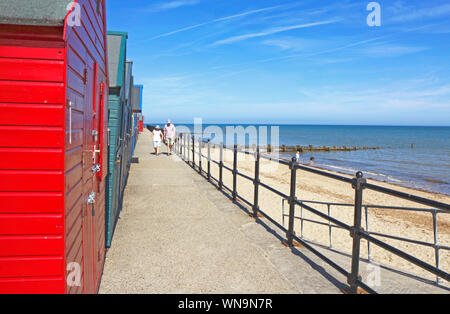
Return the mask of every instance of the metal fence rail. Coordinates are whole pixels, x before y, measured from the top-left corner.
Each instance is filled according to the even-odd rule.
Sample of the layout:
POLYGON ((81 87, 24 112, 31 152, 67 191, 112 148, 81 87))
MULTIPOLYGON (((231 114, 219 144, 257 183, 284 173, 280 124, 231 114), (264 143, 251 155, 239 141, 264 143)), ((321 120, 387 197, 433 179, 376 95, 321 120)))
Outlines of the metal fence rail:
POLYGON ((368 183, 361 172, 357 172, 353 179, 300 165, 294 157, 290 162, 261 154, 258 146, 254 152, 238 149, 237 144, 231 149, 222 144, 216 145, 201 138, 197 139, 198 148, 196 152, 196 140, 194 136, 189 138, 189 134, 178 134, 175 149, 176 153, 194 169, 198 170, 199 174, 204 175, 210 181, 215 181, 220 190, 228 190, 231 194, 233 201, 241 200, 252 208, 254 218, 262 216, 286 233, 286 244, 292 247, 296 241, 346 277, 349 285, 348 293, 358 293, 359 287, 370 293, 377 292, 365 284, 359 275, 360 245, 362 238, 368 242, 368 253, 370 257, 370 245, 372 244, 382 248, 408 261, 448 282, 450 278, 449 274, 439 268, 439 250, 449 250, 449 246, 439 245, 437 239, 437 214, 450 213, 450 205, 368 183), (429 212, 433 215, 434 243, 430 243, 373 232, 369 232, 368 213, 370 208, 429 212), (332 239, 332 228, 338 228, 348 230, 352 239, 351 270, 348 272, 313 247, 303 238, 303 231, 300 238, 294 233, 294 223, 295 219, 300 219, 303 228, 303 222, 318 223, 329 227, 330 247, 332 239), (343 204, 307 201, 299 201, 296 196, 296 188, 297 170, 302 170, 352 185, 355 195, 353 204, 343 204), (262 182, 259 175, 261 157, 288 166, 290 170, 290 193, 287 195, 262 182), (279 196, 290 206, 288 214, 282 213, 283 226, 259 208, 259 190, 260 186, 279 196), (363 205, 363 193, 364 189, 375 191, 431 207, 431 209, 363 205), (390 238, 435 248, 436 266, 429 264, 373 236, 390 238), (354 220, 351 226, 346 224, 331 216, 331 206, 345 206, 354 208, 354 220), (255 172, 253 178, 238 171, 238 152, 254 156, 255 161, 255 172), (254 183, 254 198, 252 202, 243 198, 237 191, 237 176, 239 176, 254 183), (223 155, 225 149, 233 151, 233 167, 224 166, 223 155), (232 187, 225 186, 223 182, 223 169, 231 172, 233 176, 232 187), (303 210, 310 212, 329 222, 327 223, 303 218, 303 210), (219 166, 219 178, 214 178, 211 173, 211 161, 219 166), (218 161, 211 158, 211 147, 216 147, 220 149, 218 161), (327 214, 311 206, 322 204, 329 206, 327 214), (362 213, 365 209, 366 225, 366 231, 362 227, 362 213), (295 216, 296 205, 301 208, 301 217, 295 216), (202 158, 207 160, 207 166, 205 171, 202 164, 202 158), (202 149, 205 145, 207 149, 207 155, 202 154, 202 149), (288 218, 287 229, 283 224, 286 216, 288 218))
MULTIPOLYGON (((365 216, 365 230, 367 234, 401 241, 433 248, 435 251, 435 262, 436 268, 439 268, 440 254, 440 250, 450 250, 449 246, 442 245, 438 243, 437 214, 441 213, 448 214, 448 212, 442 210, 434 209, 415 208, 391 206, 371 205, 363 205, 365 216), (432 215, 433 227, 433 243, 402 237, 376 232, 370 232, 369 215, 369 209, 376 209, 400 211, 409 211, 430 213, 432 215)), ((311 204, 326 205, 328 214, 328 216, 331 216, 331 211, 332 207, 353 207, 355 204, 348 204, 314 201, 302 200, 300 202, 300 216, 294 216, 294 219, 299 220, 301 224, 301 238, 304 238, 304 222, 307 222, 324 226, 328 226, 329 238, 329 243, 328 247, 332 249, 332 231, 334 228, 339 229, 343 229, 342 226, 331 224, 331 220, 327 223, 318 221, 313 219, 308 219, 303 217, 303 204, 311 204)), ((285 217, 289 216, 285 211, 285 203, 289 200, 285 199, 282 199, 282 224, 285 225, 285 217)), ((369 239, 367 242, 367 248, 368 260, 370 261, 372 257, 371 243, 369 239)), ((440 283, 440 277, 436 277, 436 282, 440 283)))

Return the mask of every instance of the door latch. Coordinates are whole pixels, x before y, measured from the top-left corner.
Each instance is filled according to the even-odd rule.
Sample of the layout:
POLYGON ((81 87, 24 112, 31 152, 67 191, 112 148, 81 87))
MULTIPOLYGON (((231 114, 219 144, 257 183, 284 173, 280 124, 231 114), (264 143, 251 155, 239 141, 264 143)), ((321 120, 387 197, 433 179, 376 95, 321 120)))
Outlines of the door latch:
POLYGON ((95 198, 96 194, 95 192, 91 192, 88 196, 87 201, 88 204, 94 204, 95 202, 95 198))
POLYGON ((94 174, 98 172, 100 172, 101 168, 100 170, 100 166, 99 164, 95 164, 92 168, 92 173, 94 173, 94 174))
POLYGON ((95 205, 94 207, 95 202, 95 198, 96 194, 95 192, 91 192, 88 196, 87 203, 91 205, 92 209, 92 216, 95 216, 95 205))

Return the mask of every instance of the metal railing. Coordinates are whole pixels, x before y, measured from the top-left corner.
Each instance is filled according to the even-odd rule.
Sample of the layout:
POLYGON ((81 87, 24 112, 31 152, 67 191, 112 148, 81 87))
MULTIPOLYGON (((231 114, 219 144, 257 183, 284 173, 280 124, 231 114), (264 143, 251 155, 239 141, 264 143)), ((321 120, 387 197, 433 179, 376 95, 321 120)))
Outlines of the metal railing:
MULTIPOLYGON (((434 244, 408 239, 403 240, 418 244, 434 247, 436 254, 436 260, 439 261, 439 250, 448 248, 437 243, 437 231, 436 214, 441 213, 450 213, 450 205, 368 183, 361 172, 357 172, 355 178, 350 178, 301 165, 293 157, 290 162, 261 154, 258 146, 254 152, 239 150, 237 145, 230 149, 221 143, 219 146, 208 141, 204 142, 200 136, 197 140, 198 148, 196 152, 196 138, 185 134, 178 134, 175 149, 176 153, 194 169, 198 170, 199 174, 205 175, 208 181, 216 181, 219 190, 228 190, 231 194, 233 201, 240 200, 252 208, 252 216, 256 218, 262 216, 286 233, 286 244, 294 247, 294 240, 332 267, 347 278, 349 286, 348 293, 358 293, 358 287, 369 293, 378 293, 373 289, 365 284, 359 274, 360 251, 362 239, 406 260, 448 282, 450 278, 449 273, 439 269, 439 262, 434 266, 423 261, 375 237, 376 236, 401 239, 400 238, 368 231, 362 228, 362 212, 365 207, 367 221, 367 211, 371 208, 423 211, 432 212, 435 229, 435 239, 434 244), (339 204, 354 207, 353 224, 349 225, 331 216, 330 212, 326 214, 311 206, 314 202, 299 201, 296 196, 296 188, 297 170, 309 172, 352 185, 355 195, 353 204, 339 204), (350 273, 324 255, 302 238, 297 236, 294 231, 295 212, 296 206, 300 206, 301 210, 306 210, 328 221, 329 228, 339 228, 349 231, 352 240, 351 267, 350 273), (289 195, 281 192, 262 182, 259 175, 261 158, 274 161, 289 167, 290 171, 290 190, 289 195), (287 229, 259 208, 259 192, 260 186, 274 193, 289 203, 288 224, 287 229), (363 205, 363 193, 365 189, 382 193, 431 207, 433 209, 416 209, 363 205), (243 173, 238 171, 238 153, 249 155, 254 155, 255 163, 254 178, 250 177, 243 173), (252 203, 237 193, 237 179, 238 175, 254 183, 254 198, 252 203), (223 155, 224 149, 233 150, 233 168, 228 167, 224 163, 223 155), (231 188, 223 184, 223 169, 231 172, 233 176, 231 188), (211 147, 216 147, 220 148, 219 161, 211 159, 211 147), (219 166, 219 177, 215 178, 211 173, 211 162, 219 166), (202 150, 203 145, 207 145, 207 155, 203 155, 202 150), (202 158, 207 160, 206 170, 203 169, 202 158)), ((366 229, 369 222, 366 221, 366 229)))
MULTIPOLYGON (((430 209, 406 207, 371 205, 363 205, 365 216, 365 231, 370 235, 372 235, 410 243, 433 248, 435 252, 434 256, 436 268, 440 269, 440 250, 446 250, 450 251, 450 247, 438 243, 437 215, 440 213, 449 214, 449 212, 436 209, 430 209), (369 209, 376 209, 400 211, 409 211, 430 213, 432 215, 433 233, 433 243, 418 240, 414 239, 396 236, 388 234, 370 231, 369 216, 369 209)), ((342 229, 340 226, 334 225, 329 221, 327 223, 312 219, 304 218, 302 205, 300 205, 300 216, 294 216, 295 219, 300 221, 300 237, 304 240, 304 222, 307 222, 328 227, 329 239, 328 248, 333 248, 332 234, 333 228, 342 229)), ((326 205, 328 216, 331 216, 331 211, 332 207, 353 207, 355 204, 348 204, 324 202, 317 201, 301 200, 300 204, 307 204, 326 205)), ((285 217, 290 217, 285 211, 285 203, 289 200, 285 199, 282 199, 282 225, 285 226, 285 217)), ((367 243, 367 252, 368 260, 372 261, 372 249, 370 239, 367 243)), ((440 283, 440 277, 436 276, 436 283, 440 283)))

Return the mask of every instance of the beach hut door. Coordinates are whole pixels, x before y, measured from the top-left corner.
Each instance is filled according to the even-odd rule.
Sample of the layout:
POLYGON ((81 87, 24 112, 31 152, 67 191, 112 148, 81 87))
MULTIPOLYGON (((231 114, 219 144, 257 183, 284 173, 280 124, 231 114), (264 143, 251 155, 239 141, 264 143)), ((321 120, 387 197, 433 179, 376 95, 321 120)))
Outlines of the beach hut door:
POLYGON ((83 233, 83 248, 84 278, 84 292, 90 294, 95 292, 95 281, 94 276, 95 270, 94 261, 94 249, 93 245, 94 233, 94 218, 98 196, 94 183, 92 170, 93 162, 93 142, 92 137, 93 125, 92 123, 94 95, 93 87, 94 71, 88 55, 86 53, 86 80, 84 84, 85 91, 84 96, 84 138, 83 149, 85 153, 83 158, 85 159, 83 173, 83 190, 84 200, 83 205, 85 208, 83 211, 83 221, 82 225, 83 233))

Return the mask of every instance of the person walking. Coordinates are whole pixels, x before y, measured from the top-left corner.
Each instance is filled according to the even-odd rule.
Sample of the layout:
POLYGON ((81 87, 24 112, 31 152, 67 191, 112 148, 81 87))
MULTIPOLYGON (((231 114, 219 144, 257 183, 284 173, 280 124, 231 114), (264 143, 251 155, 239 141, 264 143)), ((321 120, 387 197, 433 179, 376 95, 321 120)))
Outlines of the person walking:
POLYGON ((154 147, 156 156, 159 156, 159 150, 161 146, 162 138, 163 135, 159 125, 157 125, 153 131, 152 131, 154 147))
POLYGON ((164 138, 165 138, 168 149, 168 154, 169 156, 174 153, 173 152, 174 142, 175 144, 176 129, 174 125, 172 124, 170 120, 168 120, 166 125, 164 128, 164 138))

